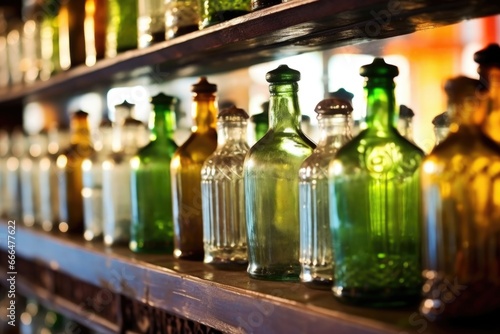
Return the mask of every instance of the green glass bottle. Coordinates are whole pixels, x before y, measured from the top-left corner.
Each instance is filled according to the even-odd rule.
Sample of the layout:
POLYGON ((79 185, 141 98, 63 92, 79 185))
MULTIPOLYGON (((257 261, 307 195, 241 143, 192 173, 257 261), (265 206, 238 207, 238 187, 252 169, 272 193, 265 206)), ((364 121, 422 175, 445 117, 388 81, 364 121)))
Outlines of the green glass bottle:
POLYGON ((193 132, 183 145, 176 151, 172 160, 171 168, 173 206, 175 238, 175 246, 174 255, 178 258, 203 261, 204 255, 201 186, 201 170, 206 159, 215 151, 217 144, 216 122, 218 110, 217 106, 216 85, 208 82, 204 76, 192 87, 193 97, 192 109, 194 122, 193 132))
POLYGON ((171 136, 176 124, 174 108, 176 98, 160 93, 152 98, 153 109, 149 123, 151 131, 151 142, 140 150, 131 160, 131 206, 132 212, 131 233, 129 247, 133 252, 152 252, 173 253, 174 233, 171 193, 171 186, 170 167, 171 159, 177 147, 171 136))
POLYGON ((136 1, 124 0, 108 0, 107 7, 108 12, 107 21, 106 33, 105 52, 105 56, 109 58, 115 57, 118 53, 137 48, 138 38, 137 22, 138 10, 136 1))
POLYGON ((255 142, 259 140, 265 135, 269 128, 269 102, 267 101, 263 103, 262 102, 261 109, 262 107, 262 112, 251 116, 249 120, 253 123, 255 139, 255 142))
POLYGON ((239 16, 249 13, 251 9, 251 0, 201 0, 200 3, 201 18, 200 27, 202 29, 213 25, 219 23, 230 20, 239 16))
POLYGON ((300 73, 283 64, 276 69, 267 73, 266 79, 270 84, 270 130, 250 150, 244 162, 244 180, 245 188, 249 265, 247 271, 251 277, 272 280, 291 280, 298 281, 301 268, 299 261, 299 225, 298 172, 302 163, 312 152, 315 147, 314 143, 303 133, 300 127, 301 115, 297 96, 300 73))
POLYGON ((333 292, 335 296, 342 300, 365 305, 378 306, 399 305, 416 302, 420 294, 421 282, 420 259, 420 220, 419 167, 423 157, 423 152, 399 133, 396 128, 395 115, 394 77, 398 75, 398 67, 387 64, 380 58, 376 58, 372 64, 361 67, 360 74, 366 78, 365 89, 367 96, 367 128, 347 144, 340 149, 329 167, 330 209, 330 218, 335 263, 333 292))

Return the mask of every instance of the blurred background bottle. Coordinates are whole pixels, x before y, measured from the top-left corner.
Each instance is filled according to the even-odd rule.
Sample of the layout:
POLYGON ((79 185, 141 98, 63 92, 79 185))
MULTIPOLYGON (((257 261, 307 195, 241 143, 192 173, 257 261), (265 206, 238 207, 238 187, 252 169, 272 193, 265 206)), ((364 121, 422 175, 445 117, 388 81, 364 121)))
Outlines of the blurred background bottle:
POLYGON ((86 57, 84 28, 85 16, 85 4, 86 0, 61 0, 61 5, 58 16, 59 36, 59 56, 60 66, 62 70, 66 70, 71 67, 75 67, 79 65, 85 64, 86 57))
POLYGON ((144 48, 161 41, 165 41, 165 35, 166 25, 165 21, 166 11, 166 0, 138 0, 138 16, 137 20, 138 40, 138 48, 144 48))
POLYGON ((413 143, 413 119, 415 115, 412 109, 404 105, 400 105, 399 110, 397 126, 398 132, 404 137, 413 143))
POLYGON ((251 10, 253 11, 261 9, 272 6, 278 4, 282 3, 282 0, 251 0, 251 10))
POLYGON ((59 25, 58 16, 60 4, 60 0, 45 0, 43 4, 40 39, 41 57, 40 80, 47 80, 54 74, 60 71, 59 48, 59 25))
POLYGON ((105 54, 106 31, 107 15, 107 0, 86 0, 85 3, 84 36, 85 42, 85 63, 87 66, 91 66, 95 64, 97 60, 104 58, 105 54))
POLYGON ((435 145, 437 145, 441 143, 447 136, 449 132, 450 120, 450 119, 447 112, 443 112, 433 118, 432 123, 434 127, 435 141, 435 145))
POLYGON ((167 40, 195 31, 199 30, 200 18, 200 9, 198 5, 199 1, 197 0, 165 0, 165 37, 167 40))
POLYGON ((212 25, 226 21, 245 14, 250 12, 251 8, 251 0, 201 0, 200 5, 201 19, 200 28, 205 28, 212 25))
POLYGON ((137 18, 138 14, 137 1, 125 0, 108 0, 107 5, 106 41, 105 48, 105 56, 111 58, 122 52, 137 48, 138 35, 137 30, 137 18))

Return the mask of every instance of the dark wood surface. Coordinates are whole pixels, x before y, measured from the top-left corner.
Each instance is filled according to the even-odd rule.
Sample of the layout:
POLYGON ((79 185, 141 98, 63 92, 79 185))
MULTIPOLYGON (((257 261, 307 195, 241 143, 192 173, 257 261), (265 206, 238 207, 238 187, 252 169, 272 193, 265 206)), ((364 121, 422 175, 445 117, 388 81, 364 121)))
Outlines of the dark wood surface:
MULTIPOLYGON (((417 306, 407 308, 387 310, 356 307, 339 303, 329 291, 313 290, 299 283, 262 281, 249 278, 244 269, 240 271, 223 271, 199 262, 175 260, 171 255, 146 255, 134 254, 125 247, 107 248, 98 242, 86 242, 82 238, 50 234, 34 229, 23 228, 18 223, 16 237, 16 255, 34 263, 42 263, 55 270, 77 278, 82 281, 142 302, 171 313, 228 333, 258 332, 273 333, 332 333, 385 333, 499 333, 500 325, 475 323, 470 327, 436 326, 417 314, 417 306)), ((1 237, 0 248, 6 249, 5 237, 1 237)), ((0 223, 0 229, 7 231, 6 223, 0 223)))
POLYGON ((20 101, 25 98, 52 97, 62 94, 72 94, 102 85, 107 86, 146 74, 154 82, 160 82, 178 77, 219 73, 286 56, 411 33, 418 30, 432 28, 455 23, 463 20, 491 15, 500 13, 500 2, 488 0, 390 0, 354 0, 344 1, 322 0, 295 0, 248 14, 223 23, 139 50, 133 50, 123 53, 112 59, 99 60, 93 67, 80 66, 58 74, 48 81, 0 89, 0 104, 10 101, 20 101))

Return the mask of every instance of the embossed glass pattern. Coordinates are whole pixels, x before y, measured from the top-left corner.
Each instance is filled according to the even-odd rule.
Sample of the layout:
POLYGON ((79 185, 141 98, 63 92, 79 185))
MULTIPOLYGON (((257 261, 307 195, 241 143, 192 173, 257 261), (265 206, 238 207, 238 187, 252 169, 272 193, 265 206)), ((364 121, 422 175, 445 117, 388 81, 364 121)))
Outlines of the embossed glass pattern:
POLYGON ((361 75, 366 77, 365 88, 367 96, 367 128, 346 145, 340 149, 329 167, 329 180, 331 208, 330 216, 335 266, 333 292, 335 296, 343 300, 361 304, 377 306, 398 305, 416 301, 420 293, 421 284, 420 267, 420 202, 418 169, 423 155, 422 151, 399 134, 395 126, 395 116, 394 77, 398 75, 397 67, 386 64, 382 58, 376 58, 372 64, 363 66, 360 71, 361 75))

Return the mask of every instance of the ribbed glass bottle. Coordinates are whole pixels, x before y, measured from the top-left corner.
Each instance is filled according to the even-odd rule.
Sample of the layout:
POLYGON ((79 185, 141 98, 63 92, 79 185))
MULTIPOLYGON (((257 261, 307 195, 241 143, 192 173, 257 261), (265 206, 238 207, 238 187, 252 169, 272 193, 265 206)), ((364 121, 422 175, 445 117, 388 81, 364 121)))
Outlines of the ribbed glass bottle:
POLYGON ((218 146, 216 150, 205 162, 201 171, 203 223, 204 262, 214 265, 220 265, 226 267, 247 265, 247 244, 245 220, 245 209, 243 175, 243 162, 249 148, 246 142, 246 132, 248 116, 246 112, 233 106, 220 112, 218 116, 218 146))
MULTIPOLYGON (((448 81, 445 87, 448 98, 448 112, 451 118, 450 133, 425 159, 422 166, 423 208, 424 212, 423 245, 423 275, 425 282, 423 289, 424 298, 419 310, 428 320, 462 320, 473 317, 488 316, 497 316, 500 309, 500 286, 498 269, 500 262, 500 203, 498 199, 498 184, 500 184, 500 146, 480 130, 481 123, 493 121, 490 107, 495 96, 485 99, 479 88, 480 81, 465 77, 458 77, 448 81)), ((497 67, 495 74, 491 73, 489 84, 493 85, 492 79, 500 83, 500 72, 497 67)), ((492 124, 485 127, 490 130, 499 131, 499 124, 492 124)), ((495 58, 491 60, 498 62, 498 52, 495 58)))
POLYGON ((338 149, 348 142, 351 138, 349 123, 352 107, 349 101, 338 99, 325 99, 318 103, 315 109, 317 116, 320 136, 317 146, 311 155, 302 164, 299 171, 300 236, 300 255, 301 271, 300 278, 302 282, 313 288, 323 288, 330 289, 332 284, 333 264, 332 245, 330 227, 328 183, 328 168, 338 149))
POLYGON ((216 85, 208 82, 203 76, 192 88, 193 96, 192 109, 194 125, 190 136, 184 144, 180 146, 173 156, 171 164, 172 193, 175 239, 175 246, 174 253, 175 257, 194 260, 203 260, 204 256, 201 187, 201 170, 204 162, 215 150, 217 146, 216 120, 217 116, 216 85))
POLYGON ((90 157, 94 151, 88 123, 88 114, 83 111, 77 111, 72 114, 70 126, 71 127, 70 144, 68 148, 58 156, 56 164, 58 168, 59 218, 59 222, 58 227, 59 231, 64 233, 68 232, 83 235, 84 229, 83 219, 82 178, 82 164, 85 159, 90 157))
POLYGON ((340 149, 329 167, 330 213, 332 238, 335 262, 333 293, 339 299, 364 305, 378 306, 399 305, 416 302, 419 296, 421 287, 420 240, 420 217, 419 168, 424 152, 399 134, 395 126, 395 116, 394 77, 398 75, 398 67, 387 64, 380 58, 376 58, 372 64, 361 67, 360 74, 366 78, 365 89, 367 96, 367 128, 340 149))
POLYGON ((173 97, 160 93, 152 98, 151 102, 153 106, 149 124, 151 131, 151 142, 140 150, 131 160, 131 205, 132 213, 131 234, 129 248, 135 252, 157 252, 172 254, 174 247, 174 233, 172 205, 172 194, 170 170, 170 165, 172 157, 177 148, 172 136, 176 126, 174 106, 177 100, 173 97))
POLYGON ((270 129, 250 150, 244 162, 244 175, 249 264, 247 271, 251 277, 272 280, 289 280, 298 281, 301 269, 299 261, 299 224, 298 173, 301 164, 312 152, 315 146, 303 133, 300 127, 301 115, 297 96, 300 73, 283 64, 276 69, 267 73, 266 79, 270 84, 270 129))

